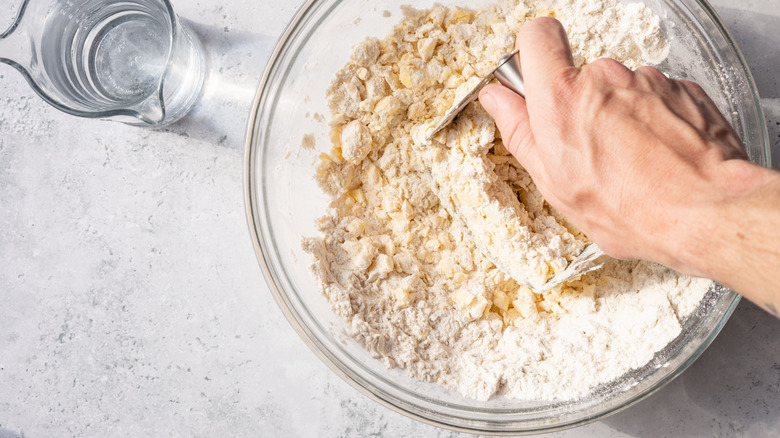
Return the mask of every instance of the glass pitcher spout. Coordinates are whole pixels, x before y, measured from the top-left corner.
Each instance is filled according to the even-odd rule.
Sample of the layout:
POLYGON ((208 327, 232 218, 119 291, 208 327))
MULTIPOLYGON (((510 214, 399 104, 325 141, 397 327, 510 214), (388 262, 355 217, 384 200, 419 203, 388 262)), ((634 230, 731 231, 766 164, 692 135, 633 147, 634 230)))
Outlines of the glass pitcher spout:
POLYGON ((170 123, 183 116, 199 98, 205 79, 205 64, 200 42, 181 23, 168 0, 24 0, 11 27, 0 35, 0 61, 9 64, 21 72, 36 92, 46 101, 60 110, 81 117, 112 119, 135 125, 158 126, 170 123))
POLYGON ((30 34, 23 25, 22 20, 28 7, 29 0, 23 0, 10 27, 0 34, 0 62, 8 64, 12 66, 18 70, 30 80, 29 76, 29 72, 32 67, 36 57, 34 46, 34 42, 30 34))

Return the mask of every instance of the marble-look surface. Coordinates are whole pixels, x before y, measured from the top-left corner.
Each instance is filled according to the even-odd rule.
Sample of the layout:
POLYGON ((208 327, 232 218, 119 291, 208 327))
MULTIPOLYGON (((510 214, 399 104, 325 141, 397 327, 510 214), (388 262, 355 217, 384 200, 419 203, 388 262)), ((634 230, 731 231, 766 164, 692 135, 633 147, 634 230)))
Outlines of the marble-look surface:
MULTIPOLYGON (((44 105, 12 68, 0 64, 0 438, 142 436, 393 437, 451 437, 459 434, 418 423, 378 405, 349 386, 322 364, 297 336, 274 303, 258 267, 247 230, 242 195, 242 161, 244 126, 255 87, 275 41, 302 0, 174 0, 174 6, 205 42, 213 73, 203 104, 185 121, 158 132, 69 116, 44 105)), ((713 345, 680 377, 643 402, 602 421, 551 436, 568 437, 744 436, 767 437, 780 435, 780 322, 744 300, 713 345)), ((756 77, 766 110, 775 157, 780 157, 780 13, 775 0, 715 0, 714 5, 739 43, 756 77)))

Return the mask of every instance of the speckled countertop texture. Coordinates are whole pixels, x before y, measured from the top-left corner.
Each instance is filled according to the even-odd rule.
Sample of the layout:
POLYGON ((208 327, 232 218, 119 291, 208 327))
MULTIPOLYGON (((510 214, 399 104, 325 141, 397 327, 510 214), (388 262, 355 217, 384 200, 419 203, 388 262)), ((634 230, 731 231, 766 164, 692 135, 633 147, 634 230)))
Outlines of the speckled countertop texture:
MULTIPOLYGON (((302 0, 174 0, 174 6, 204 42, 213 72, 203 101, 186 120, 162 130, 152 131, 108 122, 73 118, 45 105, 14 70, 0 63, 0 438, 37 437, 189 436, 336 437, 453 437, 459 434, 419 423, 372 402, 335 375, 305 346, 281 314, 267 289, 253 252, 244 213, 242 171, 244 126, 258 79, 279 35, 302 0)), ((607 419, 550 436, 583 437, 780 436, 780 323, 744 299, 716 341, 687 371, 652 397, 607 419)), ((776 167, 780 166, 780 14, 776 0, 716 0, 714 4, 746 56, 756 78, 767 114, 776 167)), ((9 21, 11 12, 1 11, 0 24, 9 21)))

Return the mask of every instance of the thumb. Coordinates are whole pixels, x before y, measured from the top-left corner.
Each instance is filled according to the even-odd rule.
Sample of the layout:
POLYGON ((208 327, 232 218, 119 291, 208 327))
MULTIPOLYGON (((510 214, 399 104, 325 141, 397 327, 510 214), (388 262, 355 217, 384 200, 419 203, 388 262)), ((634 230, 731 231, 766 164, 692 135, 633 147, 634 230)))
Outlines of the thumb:
POLYGON ((480 91, 479 100, 485 110, 493 117, 500 132, 505 146, 508 150, 532 176, 539 173, 537 171, 541 169, 538 157, 535 151, 535 141, 530 125, 525 99, 507 88, 499 84, 489 84, 480 91))

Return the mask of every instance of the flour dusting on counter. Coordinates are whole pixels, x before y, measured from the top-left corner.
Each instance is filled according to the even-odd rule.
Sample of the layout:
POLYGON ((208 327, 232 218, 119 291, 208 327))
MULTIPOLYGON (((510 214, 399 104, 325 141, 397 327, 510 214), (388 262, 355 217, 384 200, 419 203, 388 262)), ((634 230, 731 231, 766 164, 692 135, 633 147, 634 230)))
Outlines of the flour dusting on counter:
POLYGON ((712 284, 709 280, 690 278, 663 267, 645 262, 616 261, 544 293, 535 293, 498 270, 474 242, 490 242, 492 250, 504 251, 540 281, 550 277, 587 244, 589 239, 545 202, 527 173, 506 149, 493 122, 476 101, 428 144, 420 139, 472 82, 489 73, 500 56, 512 50, 517 30, 536 16, 556 16, 568 31, 577 66, 608 56, 632 68, 662 61, 669 51, 657 17, 642 4, 623 5, 615 0, 549 0, 541 1, 507 1, 478 11, 437 5, 428 10, 405 9, 403 19, 385 39, 368 39, 354 47, 350 61, 337 73, 328 91, 332 150, 321 155, 316 180, 333 201, 317 225, 323 235, 304 239, 304 248, 314 256, 313 270, 333 310, 346 321, 350 334, 389 367, 398 367, 414 378, 439 383, 475 399, 486 399, 496 395, 529 399, 572 399, 645 363, 680 333, 681 323, 712 284))

